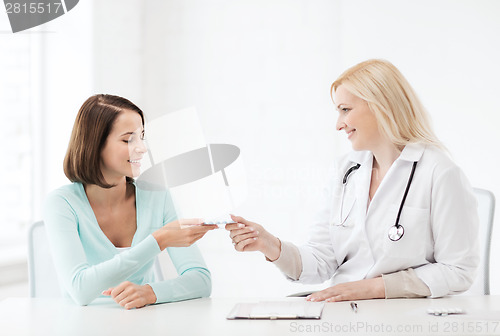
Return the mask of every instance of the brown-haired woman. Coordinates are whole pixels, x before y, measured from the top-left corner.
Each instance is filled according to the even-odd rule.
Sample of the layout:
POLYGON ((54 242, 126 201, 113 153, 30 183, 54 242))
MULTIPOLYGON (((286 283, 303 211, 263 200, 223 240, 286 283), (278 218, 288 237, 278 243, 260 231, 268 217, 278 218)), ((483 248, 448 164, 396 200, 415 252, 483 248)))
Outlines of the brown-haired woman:
POLYGON ((122 97, 101 94, 90 97, 81 107, 76 119, 64 163, 64 172, 72 184, 64 186, 50 193, 46 200, 44 217, 55 265, 64 290, 77 304, 86 305, 102 294, 109 296, 126 309, 137 308, 150 304, 190 299, 209 296, 211 291, 211 276, 197 247, 193 244, 216 226, 188 225, 197 224, 195 220, 182 220, 182 226, 177 218, 169 193, 165 191, 150 191, 139 188, 132 179, 140 174, 140 161, 147 150, 144 144, 144 114, 136 105, 122 97), (164 281, 156 281, 152 269, 155 256, 166 248, 180 276, 164 281))

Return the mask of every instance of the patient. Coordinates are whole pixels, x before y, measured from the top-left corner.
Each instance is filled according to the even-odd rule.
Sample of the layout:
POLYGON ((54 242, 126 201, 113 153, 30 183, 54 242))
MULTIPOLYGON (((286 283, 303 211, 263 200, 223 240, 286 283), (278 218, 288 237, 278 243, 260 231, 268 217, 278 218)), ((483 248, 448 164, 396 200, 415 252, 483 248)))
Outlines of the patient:
POLYGON ((77 304, 86 305, 101 295, 109 296, 117 303, 127 309, 143 307, 149 304, 169 302, 210 296, 211 291, 211 276, 197 247, 193 244, 217 225, 189 225, 198 223, 194 220, 178 220, 169 192, 143 190, 132 179, 140 174, 141 161, 147 150, 144 143, 144 116, 142 111, 130 101, 118 96, 99 94, 87 99, 78 112, 64 162, 64 173, 72 183, 59 188, 49 194, 45 204, 44 219, 57 273, 64 290, 77 304), (153 271, 154 258, 166 248, 180 276, 164 281, 156 281, 153 271))

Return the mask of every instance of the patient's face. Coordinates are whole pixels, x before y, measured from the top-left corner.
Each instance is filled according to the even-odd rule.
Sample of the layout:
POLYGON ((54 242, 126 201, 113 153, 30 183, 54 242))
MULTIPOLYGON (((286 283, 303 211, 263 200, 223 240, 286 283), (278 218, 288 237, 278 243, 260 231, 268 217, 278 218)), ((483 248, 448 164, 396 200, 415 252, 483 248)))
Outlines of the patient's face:
POLYGON ((125 110, 119 114, 115 121, 101 153, 102 162, 101 165, 101 171, 107 183, 115 183, 125 176, 130 177, 136 177, 140 175, 141 160, 147 151, 144 141, 144 130, 141 117, 137 112, 129 110, 125 110))

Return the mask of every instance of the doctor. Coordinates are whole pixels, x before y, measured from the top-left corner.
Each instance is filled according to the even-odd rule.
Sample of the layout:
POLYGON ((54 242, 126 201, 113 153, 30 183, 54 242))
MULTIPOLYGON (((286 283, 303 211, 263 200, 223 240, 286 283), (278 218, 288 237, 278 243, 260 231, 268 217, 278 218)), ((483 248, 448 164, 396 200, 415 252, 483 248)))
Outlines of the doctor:
POLYGON ((336 126, 338 131, 344 131, 351 142, 354 151, 336 161, 325 189, 324 202, 313 223, 310 238, 303 247, 278 239, 260 225, 233 215, 236 224, 227 224, 236 251, 260 251, 292 281, 307 283, 322 283, 330 278, 332 286, 307 297, 310 301, 337 301, 361 299, 409 297, 436 297, 463 292, 471 286, 479 260, 477 204, 469 182, 460 169, 447 155, 432 130, 427 113, 410 85, 395 66, 384 60, 368 60, 348 69, 332 84, 331 94, 339 114, 336 126))

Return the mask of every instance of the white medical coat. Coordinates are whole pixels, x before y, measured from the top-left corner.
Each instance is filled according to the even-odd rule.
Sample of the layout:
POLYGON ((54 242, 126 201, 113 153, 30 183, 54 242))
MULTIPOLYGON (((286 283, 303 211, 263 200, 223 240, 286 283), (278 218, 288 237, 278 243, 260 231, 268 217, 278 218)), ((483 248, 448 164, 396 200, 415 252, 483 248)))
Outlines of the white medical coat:
POLYGON ((432 298, 468 290, 472 282, 479 262, 477 202, 467 178, 443 151, 435 147, 421 144, 409 144, 389 169, 368 206, 368 200, 373 158, 372 153, 367 151, 350 153, 337 161, 331 174, 331 179, 325 191, 325 201, 312 226, 311 235, 307 244, 299 247, 303 267, 299 282, 308 283, 319 283, 331 279, 331 285, 368 278, 372 278, 410 268, 414 269, 417 275, 430 288, 432 298), (419 161, 400 218, 400 223, 406 231, 400 241, 391 241, 388 237, 388 229, 395 224, 398 211, 404 194, 414 161, 419 161), (346 187, 343 206, 343 217, 347 217, 344 226, 340 225, 340 209, 342 193, 342 180, 348 169, 358 163, 362 166, 350 174, 346 187))

